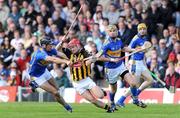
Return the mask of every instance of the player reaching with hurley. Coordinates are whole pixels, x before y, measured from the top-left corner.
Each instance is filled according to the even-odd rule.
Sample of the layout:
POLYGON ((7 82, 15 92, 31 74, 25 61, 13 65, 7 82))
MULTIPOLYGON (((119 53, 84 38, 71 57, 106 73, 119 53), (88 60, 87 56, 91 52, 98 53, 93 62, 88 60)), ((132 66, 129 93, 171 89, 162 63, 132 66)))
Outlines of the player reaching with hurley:
POLYGON ((113 111, 109 105, 97 99, 98 98, 102 99, 104 97, 104 93, 101 88, 96 85, 93 81, 90 76, 91 74, 91 63, 95 60, 88 59, 90 60, 84 60, 84 59, 89 57, 90 55, 85 50, 79 40, 75 38, 72 38, 68 44, 68 48, 62 48, 62 47, 59 43, 56 47, 56 49, 58 49, 62 51, 70 61, 69 67, 70 69, 70 73, 72 82, 75 89, 81 96, 96 106, 96 107, 104 109, 108 112, 113 112, 113 111))
POLYGON ((37 88, 41 88, 46 91, 52 94, 53 96, 57 101, 59 103, 64 107, 67 111, 72 112, 72 109, 70 105, 66 103, 62 96, 60 95, 58 91, 58 87, 57 87, 53 77, 51 75, 47 68, 47 64, 48 66, 49 62, 51 62, 59 64, 62 63, 69 64, 69 61, 64 59, 59 59, 61 58, 54 57, 54 55, 61 55, 55 50, 57 49, 52 48, 52 44, 53 44, 50 38, 46 37, 45 37, 40 40, 40 45, 41 47, 36 50, 31 57, 29 72, 29 74, 32 80, 30 83, 30 85, 32 88, 32 90, 35 90, 37 88))
MULTIPOLYGON (((146 88, 150 86, 153 82, 154 81, 146 65, 144 60, 145 52, 148 49, 151 47, 151 43, 149 41, 148 42, 146 37, 147 33, 147 28, 146 24, 142 23, 140 23, 137 28, 138 32, 138 34, 134 36, 134 37, 130 43, 128 48, 135 49, 144 47, 146 50, 144 51, 138 52, 132 55, 131 58, 131 65, 130 70, 132 74, 136 79, 136 80, 138 83, 137 95, 138 95, 146 88), (140 79, 142 78, 144 79, 144 83, 143 81, 142 85, 140 79)), ((117 102, 118 105, 122 107, 125 107, 124 102, 127 96, 129 96, 131 94, 130 91, 127 91, 117 102)), ((146 105, 142 106, 140 107, 146 107, 146 105)))
MULTIPOLYGON (((132 52, 141 50, 143 49, 131 49, 127 47, 124 47, 122 41, 117 37, 118 33, 117 27, 114 25, 109 25, 107 29, 108 37, 108 38, 105 42, 103 48, 96 56, 99 59, 97 60, 105 61, 105 67, 107 71, 107 77, 110 87, 110 91, 109 95, 111 104, 111 107, 115 110, 116 110, 116 106, 114 102, 115 92, 116 94, 117 88, 117 81, 119 78, 119 76, 129 84, 133 99, 133 103, 139 106, 143 106, 144 104, 139 100, 138 99, 137 94, 137 90, 136 86, 137 86, 135 79, 129 72, 127 68, 126 68, 123 60, 121 56, 121 53, 122 51, 127 52, 132 52)), ((118 104, 117 104, 118 106, 120 105, 118 104)))

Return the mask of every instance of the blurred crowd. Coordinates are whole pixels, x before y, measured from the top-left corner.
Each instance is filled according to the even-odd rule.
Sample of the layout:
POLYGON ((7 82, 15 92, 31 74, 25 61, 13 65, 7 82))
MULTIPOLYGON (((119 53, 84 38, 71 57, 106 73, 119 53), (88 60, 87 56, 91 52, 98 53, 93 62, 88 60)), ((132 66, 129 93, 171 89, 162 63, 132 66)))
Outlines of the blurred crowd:
MULTIPOLYGON (((48 35, 53 40, 55 45, 62 41, 62 37, 66 34, 76 15, 80 7, 83 6, 81 11, 74 23, 65 40, 62 44, 63 47, 67 47, 67 42, 73 38, 78 38, 89 53, 95 54, 102 48, 103 42, 107 39, 106 27, 110 24, 116 24, 118 28, 118 36, 127 47, 135 34, 137 34, 137 25, 142 22, 148 26, 148 38, 151 42, 153 46, 146 54, 146 62, 149 70, 156 74, 161 80, 165 81, 168 85, 173 86, 180 87, 180 8, 180 2, 177 0, 0 0, 0 86, 20 86, 27 87, 30 81, 28 71, 31 54, 37 49, 39 45, 38 43, 41 38, 48 35)), ((50 64, 48 67, 52 74, 55 78, 59 86, 72 87, 69 77, 69 72, 65 65, 50 64)), ((105 77, 103 62, 97 62, 92 65, 93 70, 92 75, 93 80, 100 86, 105 86, 105 77)), ((161 87, 156 81, 152 87, 158 88, 161 87)))

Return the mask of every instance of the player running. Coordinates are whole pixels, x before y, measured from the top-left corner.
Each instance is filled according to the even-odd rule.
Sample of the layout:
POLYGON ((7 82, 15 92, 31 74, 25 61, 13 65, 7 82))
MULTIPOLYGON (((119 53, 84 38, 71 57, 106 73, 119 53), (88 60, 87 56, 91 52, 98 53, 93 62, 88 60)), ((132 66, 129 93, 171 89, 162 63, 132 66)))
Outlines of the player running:
POLYGON ((116 109, 116 106, 114 101, 114 97, 117 90, 117 81, 119 78, 119 76, 129 84, 133 99, 133 103, 140 106, 144 105, 139 99, 138 101, 137 92, 136 83, 135 79, 129 72, 127 68, 126 68, 123 60, 119 60, 121 57, 121 52, 124 51, 126 52, 137 51, 137 49, 131 49, 127 47, 124 47, 122 41, 117 37, 118 33, 117 27, 114 25, 109 25, 107 31, 109 37, 105 43, 102 51, 97 55, 99 58, 99 55, 103 54, 103 56, 101 56, 99 60, 104 61, 105 61, 105 65, 108 81, 110 85, 110 91, 109 95, 112 109, 113 108, 116 109), (113 61, 115 62, 112 62, 113 61))
MULTIPOLYGON (((148 70, 146 65, 144 59, 145 52, 143 51, 139 52, 138 52, 132 55, 131 60, 132 62, 130 70, 133 76, 135 76, 136 80, 138 84, 137 95, 139 95, 144 89, 148 87, 153 83, 153 79, 151 75, 148 70), (145 81, 141 84, 140 78, 143 78, 144 80, 145 81)), ((144 23, 140 23, 137 28, 138 30, 138 34, 134 36, 134 37, 129 45, 130 48, 133 49, 139 48, 144 46, 145 45, 147 46, 144 48, 149 49, 151 47, 151 43, 147 41, 146 34, 147 36, 147 27, 144 23)), ((117 105, 122 107, 126 106, 124 104, 125 99, 131 94, 130 91, 128 91, 124 94, 126 95, 121 96, 121 98, 117 101, 117 105)), ((139 106, 144 108, 148 105, 143 104, 145 105, 139 106)))
MULTIPOLYGON (((84 59, 90 56, 85 50, 78 39, 74 38, 75 39, 71 39, 71 40, 68 44, 68 48, 63 48, 61 49, 62 51, 70 61, 70 66, 69 64, 70 70, 71 78, 73 82, 73 85, 76 91, 84 98, 93 104, 97 107, 104 109, 108 112, 113 112, 113 111, 108 104, 106 104, 98 100, 97 98, 101 98, 100 99, 104 97, 104 93, 101 88, 96 85, 90 77, 91 73, 91 66, 92 60, 90 59, 85 61, 84 59)), ((55 47, 58 49, 61 47, 59 46, 60 47, 55 47)))
POLYGON ((53 96, 57 101, 59 103, 64 106, 64 107, 67 111, 72 112, 72 109, 70 105, 66 103, 62 96, 60 95, 58 91, 58 87, 57 87, 53 77, 51 75, 47 68, 47 64, 48 66, 49 62, 58 63, 56 64, 64 63, 69 64, 69 61, 67 60, 58 58, 53 56, 58 54, 56 50, 52 48, 52 42, 48 37, 44 37, 40 42, 41 47, 36 51, 33 54, 31 58, 30 65, 29 74, 31 77, 32 81, 30 82, 30 86, 31 86, 33 90, 39 87, 48 92, 52 94, 53 96))

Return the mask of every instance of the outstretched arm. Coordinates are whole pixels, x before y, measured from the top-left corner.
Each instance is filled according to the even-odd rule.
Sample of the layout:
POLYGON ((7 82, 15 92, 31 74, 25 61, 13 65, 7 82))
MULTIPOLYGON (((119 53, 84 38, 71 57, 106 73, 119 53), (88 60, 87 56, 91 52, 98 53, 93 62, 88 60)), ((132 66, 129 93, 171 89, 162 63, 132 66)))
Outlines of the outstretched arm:
POLYGON ((64 63, 68 65, 70 64, 70 61, 68 60, 55 57, 51 56, 47 56, 45 60, 51 62, 55 63, 60 64, 64 63))

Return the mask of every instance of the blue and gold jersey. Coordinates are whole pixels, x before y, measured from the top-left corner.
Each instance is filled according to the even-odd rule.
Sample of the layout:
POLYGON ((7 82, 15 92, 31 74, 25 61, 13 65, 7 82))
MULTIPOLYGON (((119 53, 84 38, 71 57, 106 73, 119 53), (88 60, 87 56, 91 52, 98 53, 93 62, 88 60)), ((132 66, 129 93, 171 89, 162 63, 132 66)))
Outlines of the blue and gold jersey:
POLYGON ((37 51, 32 54, 30 64, 29 72, 30 76, 38 77, 42 75, 45 71, 49 62, 48 62, 45 60, 47 56, 57 55, 57 51, 54 49, 53 49, 50 51, 45 51, 45 50, 41 48, 40 47, 37 51))
MULTIPOLYGON (((110 38, 109 38, 107 42, 104 44, 103 49, 103 55, 108 58, 120 58, 121 56, 122 49, 124 48, 122 41, 118 38, 117 38, 114 40, 110 38)), ((122 60, 116 63, 112 62, 105 62, 105 67, 108 68, 115 68, 119 66, 120 66, 123 61, 122 60)))
MULTIPOLYGON (((131 42, 130 41, 129 47, 134 49, 135 48, 139 47, 144 45, 145 41, 147 41, 147 39, 148 38, 144 37, 143 38, 137 35, 135 35, 131 42)), ((135 54, 131 56, 131 59, 136 60, 143 60, 144 58, 144 52, 139 52, 135 53, 135 54)))

